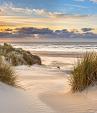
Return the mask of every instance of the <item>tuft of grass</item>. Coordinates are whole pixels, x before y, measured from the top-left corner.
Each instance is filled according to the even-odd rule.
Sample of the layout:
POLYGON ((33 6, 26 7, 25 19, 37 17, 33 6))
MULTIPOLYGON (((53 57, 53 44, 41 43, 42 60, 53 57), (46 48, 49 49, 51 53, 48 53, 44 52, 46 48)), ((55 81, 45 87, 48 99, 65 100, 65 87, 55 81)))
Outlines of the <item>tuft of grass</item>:
POLYGON ((92 85, 95 85, 97 82, 97 53, 93 52, 89 53, 88 52, 86 53, 85 54, 82 59, 78 61, 76 66, 74 66, 74 68, 71 74, 72 74, 70 78, 70 84, 73 92, 80 92, 92 85))
POLYGON ((0 81, 4 83, 12 86, 16 86, 16 77, 13 70, 8 64, 4 63, 4 60, 3 62, 2 57, 0 57, 0 81))

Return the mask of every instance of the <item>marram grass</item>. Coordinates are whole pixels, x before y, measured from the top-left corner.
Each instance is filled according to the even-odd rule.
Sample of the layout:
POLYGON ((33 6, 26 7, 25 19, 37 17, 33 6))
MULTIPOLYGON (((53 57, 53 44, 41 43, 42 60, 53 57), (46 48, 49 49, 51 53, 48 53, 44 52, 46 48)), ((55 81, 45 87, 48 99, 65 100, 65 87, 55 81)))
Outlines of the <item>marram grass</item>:
POLYGON ((80 92, 92 85, 95 85, 97 82, 97 53, 95 52, 88 53, 88 52, 86 53, 85 54, 82 59, 78 61, 76 66, 74 66, 74 68, 72 72, 72 74, 70 78, 70 84, 73 92, 80 92))
POLYGON ((0 57, 0 81, 4 83, 12 86, 16 86, 16 77, 13 70, 10 66, 11 65, 9 65, 5 63, 4 62, 2 59, 2 57, 0 57))

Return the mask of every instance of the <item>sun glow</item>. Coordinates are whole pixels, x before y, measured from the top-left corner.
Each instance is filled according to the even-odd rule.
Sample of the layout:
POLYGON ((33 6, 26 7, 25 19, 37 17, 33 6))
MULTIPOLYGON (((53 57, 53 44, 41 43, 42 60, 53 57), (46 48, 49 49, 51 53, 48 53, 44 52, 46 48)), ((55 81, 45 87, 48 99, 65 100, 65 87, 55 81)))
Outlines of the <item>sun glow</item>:
POLYGON ((96 19, 96 17, 94 18, 90 18, 90 19, 87 17, 84 18, 84 22, 82 18, 70 18, 72 17, 64 18, 53 18, 55 17, 51 18, 52 17, 44 18, 37 18, 29 17, 13 16, 0 16, 0 31, 3 31, 8 28, 14 29, 15 28, 26 27, 30 27, 45 28, 49 28, 54 30, 61 29, 75 29, 73 28, 79 29, 85 27, 89 27, 96 28, 96 21, 92 21, 96 19))

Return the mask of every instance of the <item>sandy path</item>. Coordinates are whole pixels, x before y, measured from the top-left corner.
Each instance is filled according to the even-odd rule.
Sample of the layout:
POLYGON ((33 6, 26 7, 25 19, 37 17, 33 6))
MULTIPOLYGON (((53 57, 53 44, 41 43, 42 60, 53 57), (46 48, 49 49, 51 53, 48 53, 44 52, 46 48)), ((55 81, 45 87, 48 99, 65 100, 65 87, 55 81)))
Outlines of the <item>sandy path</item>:
POLYGON ((68 86, 68 81, 67 77, 68 73, 65 73, 68 72, 68 69, 65 70, 65 72, 59 71, 58 69, 53 69, 42 67, 27 67, 23 66, 21 67, 16 67, 16 71, 19 76, 19 84, 25 89, 26 93, 28 96, 30 100, 29 102, 31 107, 28 109, 32 112, 30 113, 97 113, 97 90, 92 88, 92 90, 86 91, 82 93, 79 93, 73 94, 69 92, 70 88, 69 84, 68 86))
POLYGON ((16 67, 16 72, 18 76, 19 74, 19 83, 22 87, 23 88, 25 89, 27 95, 29 96, 31 105, 32 107, 32 112, 30 113, 56 113, 55 110, 54 110, 49 106, 43 102, 40 98, 40 97, 42 94, 46 94, 48 92, 55 92, 58 88, 60 92, 62 90, 63 90, 65 84, 64 81, 65 81, 64 72, 61 72, 57 69, 53 69, 38 67, 28 67, 22 66, 20 67, 16 67))

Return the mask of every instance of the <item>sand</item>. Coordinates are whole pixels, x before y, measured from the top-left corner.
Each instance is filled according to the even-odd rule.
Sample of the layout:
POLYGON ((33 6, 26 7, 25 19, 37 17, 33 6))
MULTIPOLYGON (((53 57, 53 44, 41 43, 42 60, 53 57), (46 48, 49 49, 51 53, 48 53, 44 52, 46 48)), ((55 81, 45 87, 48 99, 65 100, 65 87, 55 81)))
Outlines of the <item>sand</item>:
POLYGON ((31 113, 32 111, 33 106, 31 106, 30 102, 29 104, 30 99, 29 98, 25 92, 23 90, 11 87, 2 83, 0 83, 0 113, 31 113))
MULTIPOLYGON (((73 94, 71 92, 67 93, 69 92, 65 93, 67 92, 63 93, 65 92, 55 92, 55 94, 51 93, 43 95, 40 96, 40 99, 53 109, 57 112, 55 113, 97 113, 97 91, 96 91, 95 90, 93 94, 93 91, 89 91, 87 92, 89 93, 85 92, 80 94, 81 93, 73 94)), ((96 89, 97 90, 97 87, 96 89)))
MULTIPOLYGON (((60 70, 54 67, 54 68, 48 66, 42 65, 44 66, 39 66, 35 65, 33 66, 20 66, 14 67, 15 69, 16 74, 18 77, 18 85, 22 87, 20 88, 14 88, 6 85, 2 83, 0 83, 0 113, 97 113, 97 87, 90 88, 87 90, 81 93, 77 93, 73 94, 70 90, 71 87, 70 87, 69 83, 68 78, 70 75, 71 66, 65 66, 65 68, 60 70)), ((72 61, 67 60, 70 62, 72 61)))
POLYGON ((29 100, 33 102, 32 103, 31 105, 35 106, 34 111, 36 111, 31 113, 96 113, 97 111, 97 89, 96 87, 90 88, 85 91, 81 93, 77 93, 73 94, 70 90, 70 87, 68 79, 69 75, 70 75, 67 70, 71 69, 68 67, 66 67, 64 71, 62 70, 55 69, 46 67, 44 66, 40 67, 40 66, 25 67, 21 66, 23 67, 17 67, 16 69, 19 76, 21 86, 25 89, 25 91, 31 99, 29 100), (22 71, 19 70, 22 69, 22 71))
POLYGON ((31 53, 39 56, 46 56, 51 57, 49 56, 56 57, 60 57, 58 56, 62 57, 66 57, 71 58, 72 57, 73 58, 77 58, 75 57, 80 58, 84 55, 84 52, 78 51, 80 52, 68 52, 64 51, 66 52, 62 51, 31 51, 31 53))
POLYGON ((16 67, 17 74, 19 75, 19 85, 21 86, 23 86, 21 87, 25 89, 25 91, 31 99, 30 98, 31 102, 31 105, 34 106, 35 106, 34 112, 31 113, 57 113, 52 109, 51 108, 51 107, 47 105, 40 99, 40 95, 49 92, 55 91, 57 88, 57 87, 61 88, 60 90, 62 90, 62 89, 61 86, 64 86, 64 82, 61 81, 64 80, 65 80, 64 74, 65 73, 58 70, 59 69, 54 69, 48 68, 44 66, 42 67, 38 66, 34 66, 30 67, 20 66, 21 67, 16 67), (57 82, 60 82, 60 85, 57 84, 57 82), (21 70, 22 68, 22 72, 21 70))

